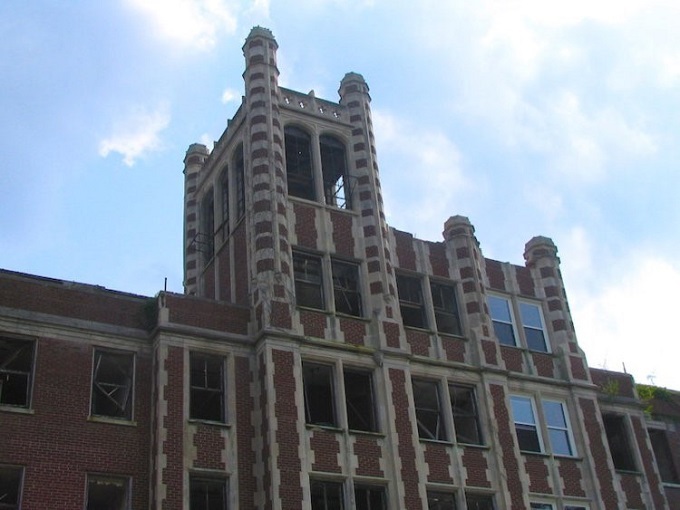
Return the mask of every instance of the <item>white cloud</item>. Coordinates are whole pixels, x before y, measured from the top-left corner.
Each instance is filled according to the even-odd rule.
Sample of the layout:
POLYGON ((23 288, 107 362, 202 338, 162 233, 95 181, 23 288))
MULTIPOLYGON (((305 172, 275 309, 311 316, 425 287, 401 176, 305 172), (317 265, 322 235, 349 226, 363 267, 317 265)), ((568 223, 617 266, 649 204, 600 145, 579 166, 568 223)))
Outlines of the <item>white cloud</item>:
POLYGON ((223 93, 221 98, 222 104, 226 104, 230 102, 235 101, 240 99, 240 93, 234 89, 228 88, 223 91, 223 93))
POLYGON ((470 190, 471 184, 462 171, 460 152, 456 144, 439 131, 423 131, 388 113, 373 109, 372 114, 376 143, 379 148, 378 158, 381 168, 399 176, 389 181, 396 187, 383 190, 386 195, 391 195, 385 199, 388 209, 389 223, 401 229, 409 230, 419 237, 427 239, 440 240, 444 219, 460 210, 452 205, 453 199, 470 190), (408 200, 401 199, 398 195, 401 191, 408 196, 408 200), (422 230, 426 225, 430 230, 422 230))
POLYGON ((134 110, 124 118, 115 123, 110 136, 102 140, 99 145, 99 155, 106 158, 111 152, 116 152, 122 155, 124 163, 128 166, 133 166, 138 158, 149 152, 158 151, 163 149, 159 135, 170 123, 170 115, 166 106, 161 106, 154 111, 150 112, 140 108, 134 110))
MULTIPOLYGON (((211 49, 216 44, 218 36, 222 33, 233 34, 237 27, 237 20, 231 5, 223 0, 128 0, 133 6, 147 14, 155 25, 160 35, 186 45, 193 46, 202 50, 211 49)), ((253 6, 260 9, 268 7, 268 2, 260 1, 253 6)))

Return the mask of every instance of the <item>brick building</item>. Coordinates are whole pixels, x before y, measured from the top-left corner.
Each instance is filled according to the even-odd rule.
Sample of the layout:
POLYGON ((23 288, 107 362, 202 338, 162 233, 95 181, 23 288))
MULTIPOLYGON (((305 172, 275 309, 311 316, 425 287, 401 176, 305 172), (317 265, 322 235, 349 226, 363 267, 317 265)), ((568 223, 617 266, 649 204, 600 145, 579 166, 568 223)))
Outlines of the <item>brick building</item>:
POLYGON ((152 298, 6 271, 0 272, 0 509, 340 509, 602 510, 679 509, 680 394, 652 388, 639 395, 629 375, 589 368, 575 336, 555 246, 549 238, 535 236, 525 246, 523 267, 484 258, 469 219, 455 215, 445 222, 442 242, 424 241, 388 226, 385 221, 367 85, 361 75, 349 73, 341 80, 338 103, 279 87, 276 60, 277 43, 268 29, 253 28, 245 43, 245 93, 242 104, 211 151, 201 144, 190 145, 185 158, 184 295, 162 292, 152 298))

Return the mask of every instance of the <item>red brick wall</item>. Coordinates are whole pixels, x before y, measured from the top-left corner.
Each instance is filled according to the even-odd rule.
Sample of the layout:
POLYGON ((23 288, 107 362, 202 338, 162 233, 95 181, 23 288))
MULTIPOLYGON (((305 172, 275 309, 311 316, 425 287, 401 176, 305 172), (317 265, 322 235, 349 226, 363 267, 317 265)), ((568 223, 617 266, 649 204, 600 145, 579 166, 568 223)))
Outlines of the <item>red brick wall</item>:
POLYGON ((222 435, 222 431, 221 427, 202 423, 196 423, 193 427, 195 431, 193 435, 193 444, 196 449, 197 457, 194 461, 193 467, 198 468, 218 470, 224 470, 226 467, 222 459, 222 455, 225 448, 225 441, 222 435))
POLYGON ((201 296, 208 299, 215 299, 215 259, 214 257, 206 267, 202 275, 203 289, 201 296))
POLYGON ((303 331, 304 335, 319 338, 325 338, 326 317, 327 318, 326 314, 309 310, 299 309, 300 317, 300 321, 303 327, 303 331))
POLYGON ((415 251, 413 245, 413 236, 408 233, 393 229, 393 231, 396 241, 396 253, 398 261, 398 267, 403 269, 416 270, 416 264, 415 251))
POLYGON ((354 345, 364 345, 365 343, 366 329, 367 325, 364 321, 343 317, 339 317, 338 319, 341 330, 344 336, 345 342, 354 345))
MULTIPOLYGON (((646 508, 642 500, 641 491, 640 476, 636 474, 626 473, 619 473, 619 476, 622 488, 625 494, 626 502, 626 509, 644 509, 646 508)), ((657 508, 664 508, 661 506, 657 508)))
POLYGON ((406 329, 406 338, 411 350, 411 353, 415 355, 426 356, 430 356, 430 336, 427 332, 406 329))
POLYGON ((429 248, 430 262, 432 269, 432 274, 436 276, 448 278, 449 276, 449 267, 448 260, 446 256, 446 247, 445 243, 440 243, 428 242, 426 243, 429 248))
POLYGON ((428 482, 448 483, 449 484, 454 483, 450 474, 449 469, 451 462, 447 446, 443 444, 427 442, 421 444, 424 446, 424 456, 425 462, 428 466, 428 482))
POLYGON ((517 348, 501 345, 500 348, 502 357, 508 370, 516 372, 523 372, 523 351, 517 348))
POLYGON ((442 346, 447 360, 450 361, 465 362, 467 344, 465 340, 461 339, 444 336, 441 337, 442 346))
POLYGON ((341 473, 341 468, 339 465, 338 460, 340 449, 338 438, 334 432, 323 430, 314 430, 310 435, 310 447, 314 455, 314 461, 311 470, 324 472, 341 473))
POLYGON ((638 445, 643 466, 642 466, 651 490, 652 497, 654 504, 657 508, 662 508, 664 504, 662 493, 659 489, 661 486, 661 481, 654 469, 654 465, 655 461, 653 455, 653 451, 648 446, 647 437, 647 433, 643 424, 640 418, 632 415, 631 419, 633 427, 633 431, 635 439, 638 445))
POLYGON ((467 473, 467 477, 465 483, 466 486, 482 487, 490 488, 491 484, 488 478, 487 469, 488 471, 488 464, 485 451, 479 448, 468 447, 464 447, 462 457, 462 461, 467 473))
POLYGON ((170 346, 168 350, 168 354, 163 367, 167 374, 167 384, 161 389, 161 398, 167 402, 167 415, 162 418, 162 425, 166 432, 166 438, 161 447, 161 451, 166 457, 166 467, 162 468, 161 479, 166 488, 166 497, 162 504, 163 510, 182 509, 183 505, 183 445, 184 411, 183 407, 184 379, 183 375, 184 349, 170 346))
POLYGON ((93 346, 50 338, 42 338, 38 341, 32 404, 34 414, 0 412, 0 461, 26 466, 22 509, 61 509, 84 508, 87 473, 110 473, 133 478, 132 496, 134 508, 148 508, 149 484, 150 407, 151 365, 150 353, 136 355, 134 417, 136 425, 121 425, 89 421, 93 346))
POLYGON ((399 334, 400 332, 399 325, 391 322, 383 321, 382 323, 386 339, 386 343, 388 347, 392 347, 396 348, 400 347, 399 334))
POLYGON ((551 486, 552 480, 547 466, 545 457, 527 454, 523 454, 524 459, 525 469, 529 478, 529 491, 535 493, 552 494, 553 492, 551 486))
POLYGON ((241 334, 246 334, 250 313, 249 309, 229 304, 176 294, 165 293, 166 305, 169 309, 169 319, 172 323, 241 334))
POLYGON ((485 266, 487 275, 489 280, 489 284, 490 288, 498 290, 504 291, 506 290, 505 281, 505 277, 503 272, 501 263, 498 261, 490 259, 485 259, 485 266))
POLYGON ((229 252, 229 248, 231 241, 227 241, 222 247, 218 255, 219 265, 219 272, 218 276, 219 288, 219 300, 231 302, 233 298, 231 291, 231 260, 229 252))
POLYGON ((246 241, 246 230, 245 221, 242 221, 236 228, 232 236, 232 241, 234 244, 234 266, 235 290, 234 301, 239 304, 246 305, 250 304, 248 295, 249 283, 249 276, 246 241))
POLYGON ((332 237, 335 248, 335 252, 339 255, 349 257, 354 257, 355 242, 352 233, 352 216, 348 213, 337 211, 331 211, 330 214, 333 230, 332 237))
POLYGON ((247 357, 237 356, 235 360, 236 430, 238 469, 239 502, 240 508, 254 508, 257 483, 254 474, 253 467, 255 463, 255 453, 253 449, 254 429, 251 423, 251 413, 256 403, 252 396, 250 387, 253 382, 253 375, 250 368, 250 362, 247 357))
POLYGON ((365 476, 384 477, 384 473, 380 466, 380 461, 383 457, 382 450, 377 438, 371 436, 361 435, 355 435, 354 453, 357 457, 358 463, 356 470, 357 476, 365 476))
POLYGON ((513 266, 520 291, 521 294, 523 295, 535 297, 535 287, 533 277, 531 276, 531 272, 528 268, 520 266, 513 266))
POLYGON ((532 352, 531 354, 533 361, 533 363, 539 376, 546 377, 555 378, 555 370, 554 359, 551 354, 536 352, 532 352))
POLYGON ((582 485, 583 477, 581 463, 576 460, 564 458, 560 458, 558 462, 558 470, 565 496, 585 497, 586 495, 582 485))
POLYGON ((316 208, 295 202, 293 205, 295 216, 295 231, 297 238, 297 245, 301 247, 309 248, 314 250, 318 249, 318 234, 315 223, 316 217, 316 208))

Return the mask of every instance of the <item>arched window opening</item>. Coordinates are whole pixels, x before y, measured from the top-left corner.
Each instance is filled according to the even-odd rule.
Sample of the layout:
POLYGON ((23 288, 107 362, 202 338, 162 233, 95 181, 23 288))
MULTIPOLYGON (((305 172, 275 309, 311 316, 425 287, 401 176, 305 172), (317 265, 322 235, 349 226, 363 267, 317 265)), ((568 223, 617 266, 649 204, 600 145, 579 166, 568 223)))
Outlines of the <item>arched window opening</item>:
POLYGON ((299 128, 290 126, 285 128, 284 132, 288 191, 289 195, 311 200, 315 200, 312 159, 311 146, 311 138, 307 133, 299 128))
POLYGON ((235 177, 236 197, 236 219, 238 222, 245 212, 245 170, 244 165, 243 144, 240 144, 236 149, 233 156, 233 165, 235 177))
POLYGON ((201 227, 197 238, 198 250, 202 252, 206 263, 213 257, 214 251, 215 218, 214 211, 214 195, 212 187, 204 196, 201 203, 200 218, 201 227))
POLYGON ((222 231, 222 240, 225 240, 228 236, 230 232, 229 217, 229 194, 228 171, 228 166, 225 166, 220 177, 221 199, 221 211, 222 213, 220 230, 222 231))
POLYGON ((343 208, 350 208, 351 205, 347 173, 346 154, 345 145, 339 140, 334 137, 323 134, 320 138, 320 148, 324 189, 325 204, 343 208))

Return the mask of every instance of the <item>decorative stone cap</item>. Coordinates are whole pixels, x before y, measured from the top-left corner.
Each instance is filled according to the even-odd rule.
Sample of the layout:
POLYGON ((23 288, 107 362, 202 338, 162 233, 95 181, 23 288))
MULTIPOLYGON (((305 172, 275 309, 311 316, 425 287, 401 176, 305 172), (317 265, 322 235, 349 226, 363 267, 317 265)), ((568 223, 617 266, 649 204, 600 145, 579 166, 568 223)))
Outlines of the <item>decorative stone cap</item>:
POLYGON ((187 150, 184 160, 185 165, 193 164, 198 163, 203 163, 204 159, 209 155, 209 151, 207 147, 203 144, 195 143, 191 144, 187 150))
POLYGON ((524 255, 525 260, 530 263, 545 257, 557 259, 557 248, 552 239, 544 236, 536 236, 526 243, 524 255))
POLYGON ((353 72, 347 72, 341 81, 341 85, 343 85, 349 82, 354 81, 359 81, 365 84, 366 82, 364 78, 361 74, 353 72))
POLYGON ((276 41, 271 30, 260 26, 254 26, 251 30, 246 40, 251 39, 257 37, 262 37, 276 41))
POLYGON ((447 240, 459 235, 464 235, 473 236, 475 231, 474 227, 471 223, 468 217, 460 215, 452 216, 445 222, 443 236, 447 240))

